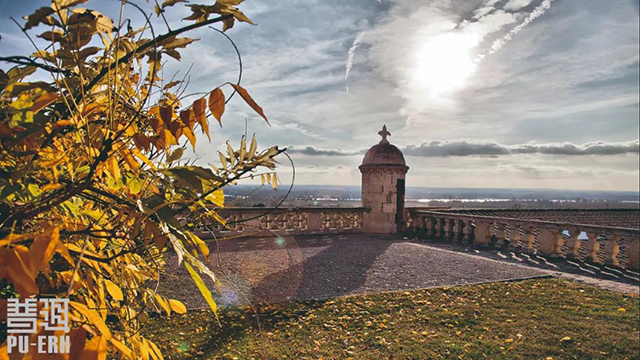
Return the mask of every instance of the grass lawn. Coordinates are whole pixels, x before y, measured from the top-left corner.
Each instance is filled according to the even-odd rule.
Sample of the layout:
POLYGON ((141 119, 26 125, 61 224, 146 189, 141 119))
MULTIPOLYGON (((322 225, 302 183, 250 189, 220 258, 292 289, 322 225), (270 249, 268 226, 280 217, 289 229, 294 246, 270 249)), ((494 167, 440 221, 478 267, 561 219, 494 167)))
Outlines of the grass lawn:
POLYGON ((545 279, 506 283, 499 283, 350 297, 324 301, 284 303, 257 307, 259 328, 252 308, 225 308, 219 312, 221 328, 210 311, 191 311, 184 315, 156 318, 145 329, 146 334, 163 349, 166 359, 436 359, 442 358, 461 359, 592 359, 640 359, 639 320, 639 301, 637 296, 628 296, 577 283, 556 279, 545 279))

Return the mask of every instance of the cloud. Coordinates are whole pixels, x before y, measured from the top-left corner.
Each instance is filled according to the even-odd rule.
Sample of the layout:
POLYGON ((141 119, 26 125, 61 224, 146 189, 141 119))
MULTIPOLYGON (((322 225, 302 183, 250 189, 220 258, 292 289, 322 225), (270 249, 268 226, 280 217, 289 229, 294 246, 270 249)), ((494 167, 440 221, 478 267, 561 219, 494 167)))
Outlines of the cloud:
POLYGON ((486 0, 479 8, 474 11, 474 15, 473 17, 474 19, 478 19, 490 13, 495 10, 495 5, 501 0, 486 0))
POLYGON ((331 150, 329 149, 323 149, 310 146, 304 147, 299 147, 294 146, 286 148, 289 153, 308 155, 311 156, 351 156, 364 154, 364 150, 356 151, 344 151, 340 149, 331 150))
POLYGON ((510 0, 509 2, 505 4, 503 8, 506 10, 511 11, 518 11, 532 3, 533 0, 510 0))
POLYGON ((623 142, 595 142, 578 145, 570 143, 552 144, 530 144, 504 145, 496 143, 470 143, 465 141, 445 142, 440 142, 435 141, 417 146, 413 145, 405 147, 403 151, 405 155, 423 157, 479 156, 501 156, 519 154, 535 154, 576 156, 593 155, 619 155, 639 152, 639 141, 623 142))
POLYGON ((294 122, 283 123, 275 120, 271 120, 272 125, 277 129, 282 130, 289 130, 296 131, 311 138, 322 140, 326 138, 324 136, 310 131, 303 126, 298 123, 294 122))
POLYGON ((347 80, 351 69, 353 65, 353 60, 355 53, 356 50, 359 46, 364 36, 365 32, 366 31, 362 30, 357 35, 348 51, 347 61, 345 65, 346 70, 345 71, 345 80, 347 80))
MULTIPOLYGON (((523 22, 512 29, 506 34, 500 38, 494 41, 489 51, 489 54, 492 54, 500 50, 507 42, 511 41, 514 36, 530 23, 537 18, 543 15, 551 6, 552 0, 543 0, 541 4, 534 9, 525 19, 523 22)), ((513 2, 513 0, 507 4, 507 6, 513 2)), ((521 3, 518 0, 517 3, 521 3)))
MULTIPOLYGON (((497 143, 473 143, 465 141, 442 142, 435 141, 419 145, 410 145, 401 149, 404 155, 419 157, 455 157, 478 156, 504 156, 522 154, 560 155, 569 156, 602 155, 600 156, 630 154, 639 153, 640 141, 618 142, 592 142, 578 145, 570 143, 527 144, 505 145, 497 143)), ((313 156, 352 156, 365 154, 366 149, 355 151, 347 151, 340 149, 325 149, 308 146, 306 147, 290 147, 288 152, 313 156)))

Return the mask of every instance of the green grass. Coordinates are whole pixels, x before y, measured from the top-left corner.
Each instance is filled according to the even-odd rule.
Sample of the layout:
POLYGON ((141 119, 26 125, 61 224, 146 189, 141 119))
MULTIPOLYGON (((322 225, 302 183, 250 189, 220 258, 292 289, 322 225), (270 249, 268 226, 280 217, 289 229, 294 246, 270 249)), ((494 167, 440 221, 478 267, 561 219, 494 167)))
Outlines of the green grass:
POLYGON ((210 311, 192 311, 184 315, 154 319, 145 329, 146 334, 163 349, 166 358, 173 359, 419 359, 546 359, 640 359, 639 338, 639 298, 598 289, 594 287, 558 279, 546 279, 506 283, 499 283, 350 297, 324 301, 286 303, 257 307, 259 328, 251 308, 227 308, 220 311, 221 328, 210 311))

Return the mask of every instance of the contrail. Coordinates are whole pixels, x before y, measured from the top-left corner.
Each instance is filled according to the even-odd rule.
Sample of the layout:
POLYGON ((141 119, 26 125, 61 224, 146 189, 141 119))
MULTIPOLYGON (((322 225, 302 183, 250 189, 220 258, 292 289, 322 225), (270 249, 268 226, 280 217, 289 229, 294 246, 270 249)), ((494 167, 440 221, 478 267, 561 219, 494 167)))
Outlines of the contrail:
POLYGON ((535 19, 544 14, 550 7, 553 0, 543 0, 541 4, 532 11, 525 19, 522 23, 515 27, 502 37, 494 41, 488 53, 493 54, 498 51, 508 42, 519 32, 526 26, 535 19))
POLYGON ((363 38, 365 32, 366 31, 362 30, 357 35, 351 47, 348 51, 348 55, 347 62, 345 66, 346 68, 345 77, 345 81, 347 80, 351 69, 352 68, 355 51, 359 46, 363 38))
POLYGON ((474 15, 473 18, 477 20, 481 18, 495 10, 495 5, 501 0, 486 0, 479 8, 474 11, 474 15))

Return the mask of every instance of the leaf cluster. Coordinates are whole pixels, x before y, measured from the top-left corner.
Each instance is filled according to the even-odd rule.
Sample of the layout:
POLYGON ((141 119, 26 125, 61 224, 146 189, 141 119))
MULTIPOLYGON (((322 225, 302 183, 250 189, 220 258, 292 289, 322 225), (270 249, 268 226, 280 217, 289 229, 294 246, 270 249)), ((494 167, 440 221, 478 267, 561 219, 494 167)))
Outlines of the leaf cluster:
MULTIPOLYGON (((276 146, 259 151, 255 135, 248 146, 244 137, 235 151, 228 141, 226 154, 219 153, 220 166, 203 167, 183 158, 185 148, 190 145, 195 152, 199 132, 210 138, 209 119, 214 117, 221 125, 227 100, 220 86, 185 106, 187 80, 163 79, 163 56, 181 60, 180 51, 195 41, 180 34, 213 23, 222 22, 225 29, 232 27, 235 20, 252 23, 237 7, 242 0, 219 0, 213 5, 188 5, 194 14, 187 18, 195 23, 157 35, 149 21, 137 29, 123 16, 115 21, 98 11, 77 7, 88 0, 56 0, 25 17, 24 32, 47 29, 36 35, 48 45, 27 57, 17 56, 0 59, 18 65, 0 73, 0 281, 6 288, 2 292, 21 297, 58 297, 71 299, 71 358, 104 359, 108 355, 123 358, 162 359, 161 351, 139 331, 149 317, 148 312, 183 313, 187 310, 180 301, 164 298, 155 292, 166 251, 176 252, 215 313, 216 306, 200 275, 216 278, 206 264, 210 249, 195 231, 200 224, 212 221, 225 222, 216 212, 224 206, 223 187, 266 168, 275 186, 274 157, 281 152, 276 146), (28 81, 34 73, 51 81, 28 81)), ((240 84, 223 84, 235 92, 267 122, 264 111, 240 84)), ((165 0, 155 11, 162 15, 179 1, 165 0)), ((121 15, 132 9, 130 2, 122 1, 121 15)), ((6 344, 0 347, 0 359, 6 352, 6 344)), ((42 329, 34 337, 47 333, 42 329)))

